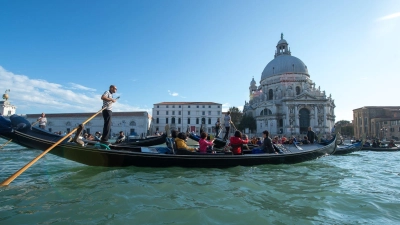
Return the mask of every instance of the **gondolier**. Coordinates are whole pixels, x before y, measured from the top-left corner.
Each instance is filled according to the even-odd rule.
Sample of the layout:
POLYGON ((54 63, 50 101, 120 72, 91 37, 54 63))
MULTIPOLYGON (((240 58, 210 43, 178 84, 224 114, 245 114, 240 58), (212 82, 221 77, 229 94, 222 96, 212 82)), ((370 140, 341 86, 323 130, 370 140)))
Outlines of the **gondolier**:
POLYGON ((229 140, 228 139, 230 128, 231 119, 230 112, 228 111, 224 118, 224 124, 226 133, 225 134, 225 135, 223 139, 225 140, 229 140))
POLYGON ((117 89, 118 88, 114 85, 110 85, 110 86, 109 90, 104 92, 105 93, 101 96, 101 100, 103 100, 103 104, 102 108, 106 108, 102 111, 102 114, 104 119, 103 134, 101 138, 101 142, 108 144, 108 140, 110 135, 110 131, 112 118, 112 106, 115 101, 116 103, 116 101, 113 97, 112 93, 116 93, 117 89))

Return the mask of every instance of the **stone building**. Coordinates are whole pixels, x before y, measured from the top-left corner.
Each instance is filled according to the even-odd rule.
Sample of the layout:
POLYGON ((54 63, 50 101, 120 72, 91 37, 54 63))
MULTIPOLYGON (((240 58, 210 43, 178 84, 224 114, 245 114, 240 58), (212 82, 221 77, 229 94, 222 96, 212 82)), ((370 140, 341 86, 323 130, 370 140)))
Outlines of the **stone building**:
POLYGON ((222 104, 211 102, 163 102, 154 104, 152 111, 153 116, 151 129, 150 129, 153 134, 158 131, 159 132, 165 132, 165 126, 168 124, 170 130, 185 131, 189 128, 190 131, 198 132, 200 131, 200 127, 203 123, 203 129, 208 133, 214 132, 215 126, 217 119, 222 117, 222 104))
POLYGON ((399 140, 400 136, 400 106, 365 106, 353 110, 353 115, 354 133, 355 137, 360 138, 365 134, 366 137, 375 138, 386 140, 392 139, 399 140))
MULTIPOLYGON (((145 111, 139 111, 137 112, 113 112, 111 129, 110 136, 116 136, 120 131, 124 131, 127 136, 131 135, 136 136, 145 136, 148 134, 151 120, 151 116, 145 111)), ((47 120, 46 130, 53 132, 60 132, 65 135, 96 113, 55 113, 53 114, 46 114, 47 120)), ((98 131, 102 133, 104 121, 101 113, 86 124, 84 132, 94 134, 98 131)), ((32 123, 36 122, 41 115, 42 114, 26 114, 26 119, 32 123)))
POLYGON ((257 124, 257 133, 267 130, 274 134, 297 134, 307 132, 307 128, 311 126, 315 132, 330 133, 331 129, 335 123, 335 116, 334 111, 335 105, 331 95, 327 96, 325 92, 310 79, 307 66, 298 58, 292 56, 288 43, 281 33, 281 38, 277 44, 274 59, 268 63, 262 73, 260 81, 260 85, 257 86, 254 77, 250 83, 249 92, 249 101, 245 103, 243 112, 254 117, 257 124))

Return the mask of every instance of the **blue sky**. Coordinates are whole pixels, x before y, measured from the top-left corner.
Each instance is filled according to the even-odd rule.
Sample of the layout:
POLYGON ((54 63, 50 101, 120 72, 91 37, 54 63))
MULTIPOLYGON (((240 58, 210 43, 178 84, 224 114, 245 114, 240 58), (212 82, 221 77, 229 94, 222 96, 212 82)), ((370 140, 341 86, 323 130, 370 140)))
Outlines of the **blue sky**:
POLYGON ((209 101, 223 104, 224 111, 233 106, 241 108, 248 99, 248 89, 253 76, 258 85, 264 68, 273 58, 276 45, 282 32, 288 42, 293 56, 300 58, 307 66, 312 80, 335 99, 336 120, 352 120, 352 109, 364 106, 397 106, 400 60, 400 1, 379 0, 325 1, 261 1, 213 0, 127 1, 56 0, 21 1, 1 0, 0 5, 0 92, 10 88, 10 102, 17 106, 17 114, 46 113, 94 112, 99 110, 102 104, 100 96, 113 83, 119 88, 116 96, 121 96, 120 101, 114 105, 114 111, 130 111, 145 110, 151 112, 153 104, 166 101, 209 101))

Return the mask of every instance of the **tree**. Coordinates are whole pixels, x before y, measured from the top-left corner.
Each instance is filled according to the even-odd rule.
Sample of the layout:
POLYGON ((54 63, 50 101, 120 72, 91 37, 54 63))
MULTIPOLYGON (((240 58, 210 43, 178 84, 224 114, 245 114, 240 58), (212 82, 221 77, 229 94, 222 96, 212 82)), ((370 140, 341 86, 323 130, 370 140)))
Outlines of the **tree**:
POLYGON ((335 125, 345 126, 350 124, 352 122, 345 120, 341 120, 337 122, 336 121, 335 125))
POLYGON ((240 122, 242 118, 243 114, 239 109, 240 108, 234 107, 230 107, 229 110, 231 114, 230 113, 231 119, 231 120, 236 128, 237 128, 240 123, 240 122))
POLYGON ((250 131, 255 131, 256 129, 256 121, 254 117, 253 116, 244 114, 238 128, 241 130, 246 130, 244 129, 249 128, 250 131))

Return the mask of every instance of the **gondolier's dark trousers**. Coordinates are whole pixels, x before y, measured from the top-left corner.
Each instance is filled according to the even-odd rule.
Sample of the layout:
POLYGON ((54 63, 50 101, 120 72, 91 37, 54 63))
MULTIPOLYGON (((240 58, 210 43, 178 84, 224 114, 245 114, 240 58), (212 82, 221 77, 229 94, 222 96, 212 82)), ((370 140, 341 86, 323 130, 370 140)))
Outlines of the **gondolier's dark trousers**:
POLYGON ((110 110, 103 110, 102 113, 104 120, 103 132, 101 140, 106 141, 108 141, 110 134, 111 125, 112 111, 110 110))
POLYGON ((226 131, 224 138, 226 141, 228 139, 229 131, 230 131, 230 127, 225 127, 226 131))

